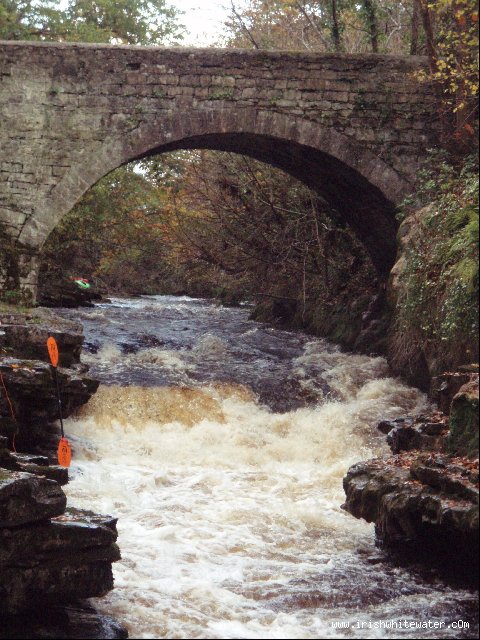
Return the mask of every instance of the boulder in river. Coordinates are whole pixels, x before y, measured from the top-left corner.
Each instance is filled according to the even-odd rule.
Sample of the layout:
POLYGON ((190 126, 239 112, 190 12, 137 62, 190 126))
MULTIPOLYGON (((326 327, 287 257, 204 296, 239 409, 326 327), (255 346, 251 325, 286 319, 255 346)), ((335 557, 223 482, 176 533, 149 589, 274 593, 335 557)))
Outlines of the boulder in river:
POLYGON ((88 307, 92 307, 94 301, 102 300, 102 294, 95 285, 90 282, 82 286, 82 280, 77 281, 71 280, 61 277, 51 277, 48 279, 44 277, 39 284, 38 303, 45 307, 65 307, 69 308, 88 307))
POLYGON ((343 508, 356 517, 375 523, 377 537, 380 543, 394 549, 407 551, 428 563, 435 564, 452 576, 473 584, 478 581, 478 554, 479 532, 478 501, 478 462, 463 458, 450 459, 439 453, 421 454, 414 452, 362 462, 352 466, 344 479, 346 498, 343 508))

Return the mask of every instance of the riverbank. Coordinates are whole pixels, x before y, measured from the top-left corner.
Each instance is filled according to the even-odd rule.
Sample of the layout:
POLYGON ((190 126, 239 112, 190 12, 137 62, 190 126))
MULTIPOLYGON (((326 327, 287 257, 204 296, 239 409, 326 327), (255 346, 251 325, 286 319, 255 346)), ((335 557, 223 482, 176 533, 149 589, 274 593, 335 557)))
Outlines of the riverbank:
POLYGON ((466 367, 457 373, 444 375, 435 380, 436 400, 446 413, 439 411, 429 416, 399 418, 395 421, 383 421, 377 426, 386 436, 393 455, 358 463, 350 468, 344 480, 344 488, 346 495, 345 509, 354 516, 374 523, 378 544, 397 554, 436 568, 445 579, 478 589, 479 503, 478 424, 479 383, 478 368, 466 367))
POLYGON ((60 348, 61 359, 58 374, 62 397, 62 412, 65 418, 89 400, 99 383, 87 375, 88 367, 79 363, 83 339, 80 325, 62 319, 43 309, 34 309, 22 312, 4 306, 0 311, 0 554, 0 638, 127 638, 125 629, 108 616, 100 615, 84 602, 85 598, 102 596, 113 588, 112 563, 120 559, 117 538, 116 519, 97 515, 89 511, 67 508, 67 498, 61 486, 68 483, 68 470, 56 464, 56 449, 59 438, 57 422, 58 410, 55 384, 46 346, 47 337, 54 336, 60 348))

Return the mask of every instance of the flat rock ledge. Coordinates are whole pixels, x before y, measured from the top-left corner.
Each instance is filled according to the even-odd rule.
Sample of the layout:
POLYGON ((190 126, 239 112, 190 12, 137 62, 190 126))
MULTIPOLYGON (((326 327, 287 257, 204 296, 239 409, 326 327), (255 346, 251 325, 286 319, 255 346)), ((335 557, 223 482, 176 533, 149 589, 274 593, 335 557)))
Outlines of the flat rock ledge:
POLYGON ((398 455, 370 460, 353 465, 344 479, 344 487, 346 498, 343 508, 354 516, 375 523, 378 544, 407 553, 427 564, 437 566, 447 576, 471 585, 478 584, 479 517, 478 512, 478 460, 474 461, 467 458, 450 458, 441 453, 431 453, 405 452, 398 455))
POLYGON ((16 358, 49 361, 46 343, 48 337, 53 336, 61 348, 60 353, 60 366, 69 367, 80 362, 80 356, 84 339, 82 326, 78 323, 58 316, 48 309, 36 308, 27 313, 14 312, 6 313, 0 313, 0 350, 4 351, 4 355, 10 355, 16 358))

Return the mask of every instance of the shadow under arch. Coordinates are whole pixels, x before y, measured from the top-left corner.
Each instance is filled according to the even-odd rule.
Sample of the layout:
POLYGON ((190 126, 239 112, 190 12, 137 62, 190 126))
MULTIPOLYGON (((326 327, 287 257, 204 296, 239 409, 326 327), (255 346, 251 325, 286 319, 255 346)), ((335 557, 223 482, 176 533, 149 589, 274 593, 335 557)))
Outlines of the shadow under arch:
POLYGON ((243 154, 281 169, 300 180, 321 195, 354 231, 367 250, 379 275, 385 278, 395 261, 397 224, 395 217, 395 205, 411 191, 412 185, 388 164, 359 143, 332 129, 304 119, 277 113, 240 110, 234 115, 225 111, 190 114, 177 113, 171 117, 145 122, 119 136, 108 138, 95 149, 82 154, 53 189, 46 201, 38 204, 35 217, 26 224, 19 239, 27 246, 33 236, 42 238, 44 242, 63 216, 67 214, 88 189, 113 170, 132 161, 155 155, 182 149, 206 149, 243 154))

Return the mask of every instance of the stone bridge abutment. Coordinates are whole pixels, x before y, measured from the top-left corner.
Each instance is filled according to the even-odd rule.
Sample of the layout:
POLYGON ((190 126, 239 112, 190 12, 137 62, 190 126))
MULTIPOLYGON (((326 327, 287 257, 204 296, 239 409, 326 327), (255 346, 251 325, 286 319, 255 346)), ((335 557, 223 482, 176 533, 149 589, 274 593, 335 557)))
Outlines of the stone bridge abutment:
POLYGON ((165 49, 99 45, 0 42, 0 229, 22 253, 18 263, 0 259, 0 289, 20 285, 35 290, 37 254, 55 226, 93 184, 116 167, 139 158, 178 149, 203 148, 242 153, 281 168, 319 192, 360 237, 380 274, 386 274, 394 261, 396 246, 395 206, 412 190, 420 163, 437 138, 434 96, 429 86, 418 82, 414 74, 424 66, 424 59, 413 57, 328 55, 308 53, 225 50, 165 49))

